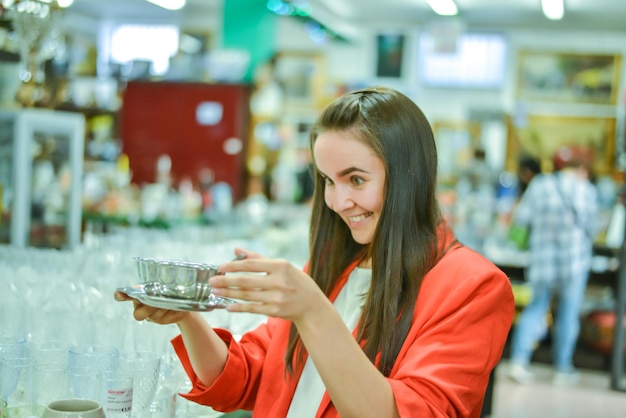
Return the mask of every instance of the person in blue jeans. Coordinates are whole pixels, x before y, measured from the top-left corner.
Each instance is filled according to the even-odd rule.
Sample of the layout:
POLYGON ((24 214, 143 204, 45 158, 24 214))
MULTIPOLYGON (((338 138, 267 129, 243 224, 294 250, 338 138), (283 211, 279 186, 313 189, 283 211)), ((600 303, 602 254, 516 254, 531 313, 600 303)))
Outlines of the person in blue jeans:
POLYGON ((512 334, 509 376, 514 380, 524 384, 532 382, 534 378, 528 367, 538 342, 547 332, 546 318, 555 296, 557 302, 552 336, 554 384, 573 384, 580 378, 572 362, 580 330, 579 312, 584 298, 591 263, 598 210, 597 191, 590 179, 591 153, 585 149, 571 146, 558 149, 554 159, 555 172, 536 175, 531 181, 516 207, 512 222, 530 226, 529 251, 529 261, 525 271, 526 279, 532 290, 532 298, 519 317, 512 334))

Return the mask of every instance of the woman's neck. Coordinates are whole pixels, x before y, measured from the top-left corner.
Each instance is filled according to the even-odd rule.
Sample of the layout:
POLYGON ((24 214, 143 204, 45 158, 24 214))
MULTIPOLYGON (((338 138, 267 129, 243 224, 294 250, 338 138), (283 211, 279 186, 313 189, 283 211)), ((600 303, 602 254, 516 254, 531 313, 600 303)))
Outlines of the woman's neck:
POLYGON ((366 260, 362 260, 357 266, 359 268, 365 268, 370 269, 372 268, 371 259, 372 258, 370 258, 366 260))

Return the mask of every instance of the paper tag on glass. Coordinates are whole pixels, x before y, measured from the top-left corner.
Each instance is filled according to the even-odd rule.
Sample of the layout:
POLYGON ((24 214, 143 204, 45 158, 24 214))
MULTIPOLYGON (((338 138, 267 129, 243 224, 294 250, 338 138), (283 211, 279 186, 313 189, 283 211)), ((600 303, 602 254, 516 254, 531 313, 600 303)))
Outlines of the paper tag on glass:
POLYGON ((133 390, 131 386, 130 388, 120 389, 108 389, 107 394, 107 413, 115 414, 126 413, 130 412, 132 410, 133 390))

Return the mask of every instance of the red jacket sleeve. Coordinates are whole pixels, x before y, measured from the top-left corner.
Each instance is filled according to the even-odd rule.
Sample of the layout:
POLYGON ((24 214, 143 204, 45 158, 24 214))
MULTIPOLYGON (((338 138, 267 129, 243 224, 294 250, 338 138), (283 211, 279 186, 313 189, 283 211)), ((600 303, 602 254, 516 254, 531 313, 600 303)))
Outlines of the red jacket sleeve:
POLYGON ((242 409, 252 409, 262 371, 266 350, 271 341, 271 331, 267 324, 261 324, 257 329, 243 336, 239 344, 235 342, 231 333, 224 329, 214 329, 226 343, 229 349, 227 361, 223 371, 211 386, 207 387, 200 382, 191 365, 186 349, 180 335, 173 339, 172 344, 193 386, 190 393, 180 395, 199 404, 210 405, 214 410, 226 412, 242 409))

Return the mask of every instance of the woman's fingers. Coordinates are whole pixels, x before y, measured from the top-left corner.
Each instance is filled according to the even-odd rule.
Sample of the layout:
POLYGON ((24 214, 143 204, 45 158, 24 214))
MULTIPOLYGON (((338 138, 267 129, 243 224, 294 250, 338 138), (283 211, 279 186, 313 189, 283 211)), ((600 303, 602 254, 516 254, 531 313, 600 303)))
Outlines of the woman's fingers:
POLYGON ((252 255, 241 260, 234 260, 223 264, 218 267, 221 273, 264 273, 269 274, 280 271, 286 272, 284 271, 294 268, 288 261, 279 259, 269 259, 261 257, 256 257, 252 255))
POLYGON ((269 303, 276 300, 275 292, 270 290, 256 289, 251 289, 247 288, 243 289, 235 288, 220 288, 213 290, 213 293, 218 296, 230 299, 234 299, 249 302, 269 303))
POLYGON ((244 312, 248 313, 261 314, 271 316, 276 316, 277 309, 273 308, 267 304, 261 303, 249 302, 251 303, 239 303, 228 305, 226 308, 227 311, 232 312, 244 312))
POLYGON ((176 323, 183 318, 184 314, 183 312, 173 311, 153 307, 142 303, 138 300, 133 298, 122 292, 116 291, 113 298, 117 301, 132 301, 134 309, 133 312, 133 317, 138 321, 145 321, 163 324, 176 323))
POLYGON ((218 296, 246 301, 263 302, 267 302, 266 296, 269 289, 271 289, 271 284, 266 275, 245 273, 241 274, 234 274, 215 276, 211 278, 210 283, 212 289, 212 293, 218 296))
POLYGON ((160 309, 156 309, 156 310, 146 316, 145 319, 147 321, 160 324, 169 324, 176 323, 182 320, 189 312, 176 311, 160 309))
POLYGON ((119 291, 115 291, 114 294, 114 299, 117 301, 127 301, 133 299, 124 293, 119 291))
POLYGON ((151 316, 158 308, 151 307, 143 304, 134 298, 133 300, 134 309, 133 314, 134 318, 138 321, 142 321, 151 316))
POLYGON ((133 301, 135 307, 133 313, 134 318, 138 321, 146 321, 161 324, 171 324, 181 321, 188 312, 176 311, 157 308, 143 304, 138 301, 133 301))
POLYGON ((263 257, 259 254, 255 252, 250 251, 240 247, 236 247, 234 252, 235 254, 235 260, 261 258, 263 257))
POLYGON ((217 275, 210 278, 209 283, 212 288, 239 288, 262 289, 268 286, 270 281, 267 274, 262 274, 255 272, 245 272, 241 273, 235 272, 221 272, 226 274, 217 275))

